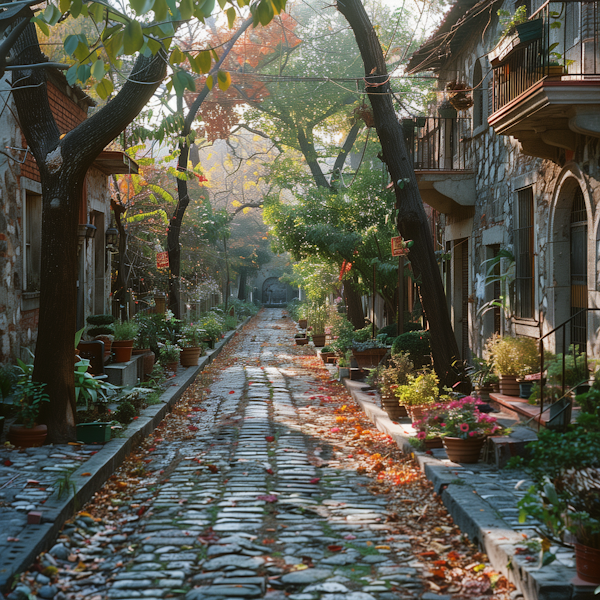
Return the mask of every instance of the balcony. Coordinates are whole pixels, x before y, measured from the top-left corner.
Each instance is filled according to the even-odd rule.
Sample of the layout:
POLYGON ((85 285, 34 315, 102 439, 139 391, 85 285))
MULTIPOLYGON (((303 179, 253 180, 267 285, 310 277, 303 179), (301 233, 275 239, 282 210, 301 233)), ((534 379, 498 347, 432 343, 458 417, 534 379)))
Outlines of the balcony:
POLYGON ((493 68, 492 97, 492 112, 487 120, 499 135, 510 135, 518 139, 525 154, 558 162, 571 159, 576 148, 578 134, 600 137, 600 15, 598 2, 571 2, 559 3, 547 2, 535 13, 525 25, 535 25, 525 37, 517 33, 503 39, 488 56, 493 68))
POLYGON ((452 215, 458 219, 472 216, 475 203, 475 183, 474 172, 471 168, 470 146, 467 141, 471 134, 471 119, 465 118, 416 117, 412 119, 403 119, 402 125, 408 150, 412 158, 422 200, 439 212, 452 215))

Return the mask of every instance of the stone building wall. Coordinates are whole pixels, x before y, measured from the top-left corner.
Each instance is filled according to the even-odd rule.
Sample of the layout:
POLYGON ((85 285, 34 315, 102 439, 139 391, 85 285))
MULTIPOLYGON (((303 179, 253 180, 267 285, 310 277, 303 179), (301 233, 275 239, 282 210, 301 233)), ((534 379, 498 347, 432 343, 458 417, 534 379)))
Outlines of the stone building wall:
MULTIPOLYGON (((600 257, 598 245, 598 218, 596 206, 600 197, 600 140, 577 134, 577 149, 573 152, 564 151, 558 163, 525 155, 518 141, 510 136, 499 136, 487 125, 488 101, 484 94, 484 124, 472 131, 472 137, 461 142, 470 145, 475 173, 476 200, 472 218, 459 220, 446 215, 445 240, 451 243, 468 236, 469 268, 469 346, 473 355, 482 355, 485 339, 493 332, 492 313, 479 314, 484 303, 492 299, 491 286, 485 286, 486 266, 484 262, 490 255, 490 248, 494 245, 514 251, 515 206, 518 189, 532 185, 534 198, 535 302, 535 317, 529 320, 505 319, 503 327, 505 333, 538 337, 564 322, 570 315, 570 300, 567 281, 570 268, 570 254, 564 240, 568 237, 571 191, 577 184, 582 189, 587 208, 588 228, 588 306, 600 306, 600 257)), ((439 90, 444 89, 446 82, 458 79, 474 85, 473 77, 475 61, 480 60, 484 76, 491 68, 486 55, 495 45, 500 33, 496 15, 482 38, 481 32, 475 31, 459 55, 454 56, 439 72, 439 90)), ((597 332, 600 328, 600 318, 591 312, 588 318, 588 351, 600 355, 597 332)), ((482 87, 487 88, 491 77, 489 73, 482 87)), ((458 115, 472 116, 472 108, 458 115)), ((555 340, 552 335, 548 340, 553 350, 555 340)), ((513 10, 513 4, 505 3, 506 10, 513 10)), ((455 314, 454 327, 459 325, 455 314)))

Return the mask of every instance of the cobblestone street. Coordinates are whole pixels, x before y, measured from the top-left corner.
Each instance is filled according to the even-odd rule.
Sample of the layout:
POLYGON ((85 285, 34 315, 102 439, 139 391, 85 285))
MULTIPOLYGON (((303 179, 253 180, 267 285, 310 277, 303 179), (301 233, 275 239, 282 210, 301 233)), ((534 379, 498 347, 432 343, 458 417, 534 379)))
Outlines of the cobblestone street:
POLYGON ((340 384, 331 384, 327 369, 317 370, 312 349, 292 346, 295 326, 280 309, 266 309, 253 319, 209 369, 212 381, 205 377, 190 388, 177 408, 143 445, 64 529, 56 545, 39 559, 8 598, 18 600, 32 592, 45 599, 154 599, 174 597, 188 600, 258 598, 301 600, 367 600, 489 598, 504 600, 520 597, 455 527, 420 471, 375 429, 370 431, 349 405, 353 402, 340 384), (355 415, 354 437, 342 436, 346 415, 355 415), (396 470, 384 478, 380 472, 393 463, 396 470))

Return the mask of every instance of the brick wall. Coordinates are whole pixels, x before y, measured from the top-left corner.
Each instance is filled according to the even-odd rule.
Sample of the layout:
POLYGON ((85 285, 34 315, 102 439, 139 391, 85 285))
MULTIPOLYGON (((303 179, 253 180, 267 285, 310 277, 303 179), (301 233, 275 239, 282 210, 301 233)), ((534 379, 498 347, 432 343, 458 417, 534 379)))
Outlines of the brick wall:
POLYGON ((39 320, 39 310, 38 308, 26 311, 21 312, 21 321, 20 326, 22 331, 27 331, 28 328, 32 331, 37 331, 39 320))
MULTIPOLYGON (((87 118, 86 111, 73 101, 52 83, 48 82, 47 86, 49 103, 60 133, 63 134, 73 129, 87 118)), ((39 171, 33 156, 29 153, 24 164, 21 165, 21 175, 35 181, 40 182, 40 178, 39 171)), ((22 136, 22 147, 26 149, 27 143, 24 136, 22 136)))

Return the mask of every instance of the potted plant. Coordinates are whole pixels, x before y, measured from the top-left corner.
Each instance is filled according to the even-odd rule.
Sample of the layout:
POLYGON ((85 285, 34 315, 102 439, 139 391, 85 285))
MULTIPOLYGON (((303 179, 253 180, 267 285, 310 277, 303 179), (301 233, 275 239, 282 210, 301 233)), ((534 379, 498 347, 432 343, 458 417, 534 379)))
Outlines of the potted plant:
POLYGON ((350 352, 347 353, 339 355, 338 360, 338 380, 341 381, 345 377, 350 377, 350 352))
POLYGON ((184 326, 180 340, 181 347, 180 362, 183 367, 197 366, 200 355, 201 356, 203 349, 201 339, 205 337, 206 331, 193 324, 189 324, 184 326))
POLYGON ((517 8, 514 14, 506 10, 498 10, 497 13, 500 17, 500 22, 503 28, 499 42, 492 51, 487 54, 492 67, 496 67, 503 63, 518 50, 522 48, 536 40, 541 39, 543 34, 543 19, 540 18, 528 20, 526 12, 526 7, 524 5, 517 8))
POLYGON ((579 578, 591 584, 600 584, 600 490, 597 479, 600 459, 600 385, 595 381, 590 391, 581 397, 581 411, 575 424, 571 425, 563 432, 543 429, 538 432, 538 440, 528 446, 530 460, 526 466, 528 474, 534 483, 519 502, 520 513, 519 518, 521 523, 530 515, 539 521, 542 536, 560 545, 574 546, 577 574, 579 578))
POLYGON ((308 332, 315 346, 320 347, 324 346, 326 340, 325 327, 327 316, 327 310, 325 306, 317 303, 312 303, 309 308, 308 319, 308 332))
POLYGON ((352 345, 352 352, 353 356, 356 361, 359 368, 375 368, 386 354, 388 351, 388 347, 377 339, 376 338, 360 342, 354 341, 352 345))
POLYGON ((112 342, 114 338, 114 328, 113 326, 115 319, 111 314, 99 314, 97 315, 89 315, 86 320, 88 324, 87 334, 91 339, 102 341, 104 344, 104 352, 105 356, 110 355, 112 342))
POLYGON ((336 354, 334 350, 331 346, 323 346, 320 352, 320 356, 321 360, 325 363, 329 362, 329 358, 333 358, 337 355, 336 354))
POLYGON ((487 437, 506 431, 499 425, 496 418, 486 413, 480 412, 478 407, 484 403, 473 397, 468 396, 459 400, 454 400, 444 404, 438 404, 427 410, 421 419, 412 424, 418 430, 417 439, 439 436, 450 460, 454 462, 473 463, 478 462, 480 452, 487 437))
MULTIPOLYGON (((401 384, 396 387, 394 392, 399 404, 405 406, 410 416, 413 421, 420 419, 424 411, 429 407, 436 403, 440 398, 439 381, 437 375, 432 371, 423 371, 416 374, 408 374, 406 384, 401 384)), ((442 401, 449 398, 446 396, 441 396, 442 401)))
POLYGON ((115 362, 126 362, 131 360, 132 351, 138 328, 136 323, 132 321, 123 321, 114 325, 114 340, 112 346, 115 362))
POLYGON ((200 319, 198 326, 206 332, 203 340, 210 348, 214 348, 215 345, 221 337, 223 332, 223 324, 216 314, 217 313, 211 312, 200 319))
POLYGON ((47 426, 36 424, 43 403, 51 401, 45 390, 46 383, 36 382, 31 379, 33 372, 33 365, 25 363, 17 358, 18 366, 21 372, 13 397, 13 402, 17 409, 15 417, 15 424, 10 426, 7 437, 11 444, 21 447, 37 447, 43 445, 47 435, 47 426))
POLYGON ((514 337, 506 336, 502 337, 495 335, 486 342, 486 349, 494 365, 494 369, 500 375, 500 392, 505 395, 518 397, 520 392, 517 380, 528 374, 539 372, 540 365, 538 344, 534 338, 524 337, 514 337))
POLYGON ((172 376, 176 375, 180 356, 180 349, 177 345, 166 343, 160 349, 159 359, 166 371, 172 374, 172 376))
POLYGON ((399 419, 407 416, 407 411, 404 405, 400 405, 396 396, 395 392, 399 385, 407 385, 409 374, 412 374, 414 367, 407 353, 400 353, 390 357, 387 365, 381 365, 373 372, 374 376, 373 379, 379 389, 381 398, 382 406, 392 421, 399 421, 399 419))
POLYGON ((298 333, 294 335, 295 344, 298 345, 307 345, 309 341, 305 334, 299 333, 298 333))

